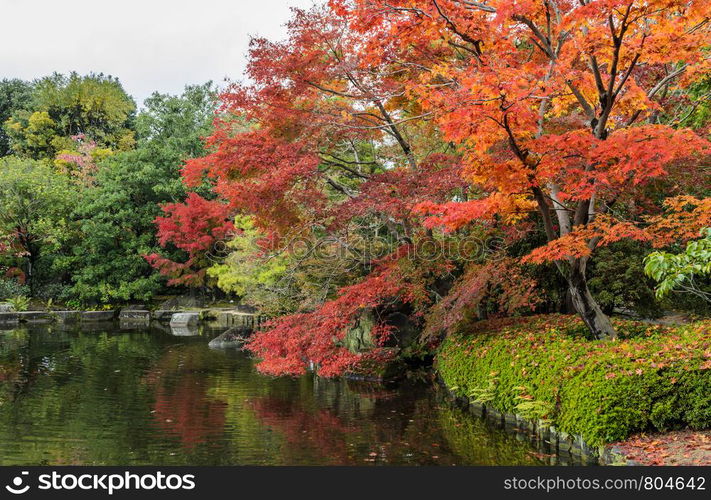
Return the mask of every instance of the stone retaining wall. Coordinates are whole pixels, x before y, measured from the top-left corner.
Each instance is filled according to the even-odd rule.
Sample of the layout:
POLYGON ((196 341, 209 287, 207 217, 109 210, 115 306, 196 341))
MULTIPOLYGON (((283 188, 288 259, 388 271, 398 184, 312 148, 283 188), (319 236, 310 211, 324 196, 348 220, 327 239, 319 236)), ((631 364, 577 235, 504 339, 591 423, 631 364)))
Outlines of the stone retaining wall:
POLYGON ((614 446, 591 447, 578 435, 571 435, 561 431, 543 421, 534 421, 527 419, 520 415, 503 413, 488 405, 472 401, 468 398, 454 395, 440 379, 441 385, 455 404, 478 418, 484 418, 495 427, 504 429, 508 432, 515 434, 537 446, 543 453, 550 454, 556 464, 565 465, 635 465, 630 461, 614 446))

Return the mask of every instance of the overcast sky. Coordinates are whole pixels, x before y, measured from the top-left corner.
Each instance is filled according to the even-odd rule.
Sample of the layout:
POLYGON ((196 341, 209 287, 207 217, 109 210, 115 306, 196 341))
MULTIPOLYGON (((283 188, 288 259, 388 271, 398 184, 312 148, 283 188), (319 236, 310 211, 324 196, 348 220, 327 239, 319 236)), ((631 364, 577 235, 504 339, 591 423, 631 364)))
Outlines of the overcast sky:
POLYGON ((186 84, 202 83, 211 80, 221 85, 225 77, 235 80, 241 78, 245 65, 245 57, 250 35, 280 38, 284 33, 283 25, 290 16, 289 7, 310 7, 314 0, 0 0, 0 15, 3 21, 0 30, 0 78, 20 78, 30 80, 56 72, 103 73, 119 77, 126 90, 139 104, 154 91, 178 94, 186 84))

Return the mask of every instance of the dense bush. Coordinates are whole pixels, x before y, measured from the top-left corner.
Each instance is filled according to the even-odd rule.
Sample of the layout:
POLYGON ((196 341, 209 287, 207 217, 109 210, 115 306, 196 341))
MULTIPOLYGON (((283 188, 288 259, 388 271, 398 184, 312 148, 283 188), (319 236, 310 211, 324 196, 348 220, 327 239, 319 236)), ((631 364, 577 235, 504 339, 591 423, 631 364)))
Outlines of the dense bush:
POLYGON ((631 311, 642 317, 660 317, 662 311, 659 303, 655 298, 653 281, 645 276, 643 262, 645 257, 651 250, 647 247, 637 242, 624 240, 602 248, 597 251, 588 268, 589 282, 589 288, 606 314, 612 314, 618 308, 631 311))
POLYGON ((0 300, 4 300, 15 297, 25 297, 30 295, 29 287, 26 286, 13 279, 0 279, 0 300))
POLYGON ((634 432, 650 430, 665 430, 689 426, 694 429, 709 428, 711 424, 711 321, 707 320, 681 327, 665 327, 618 321, 616 325, 623 339, 616 342, 588 341, 578 333, 583 330, 578 319, 558 314, 544 317, 486 321, 446 338, 437 357, 438 369, 444 381, 456 394, 481 399, 501 411, 522 414, 530 418, 546 419, 563 432, 582 435, 588 444, 595 446, 625 438, 634 432))

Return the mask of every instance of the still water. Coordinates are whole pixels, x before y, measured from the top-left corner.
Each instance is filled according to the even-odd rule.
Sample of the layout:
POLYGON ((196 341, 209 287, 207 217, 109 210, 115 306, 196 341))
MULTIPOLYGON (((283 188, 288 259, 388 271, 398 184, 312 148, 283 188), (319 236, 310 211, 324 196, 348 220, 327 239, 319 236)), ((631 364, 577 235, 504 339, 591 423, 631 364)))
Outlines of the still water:
POLYGON ((178 337, 167 331, 148 329, 121 330, 118 325, 75 330, 54 326, 41 326, 0 331, 0 465, 444 465, 536 465, 542 463, 531 446, 439 400, 434 387, 408 382, 392 389, 372 384, 320 379, 311 375, 297 379, 264 377, 255 370, 253 360, 241 352, 212 351, 207 345, 212 336, 178 337))

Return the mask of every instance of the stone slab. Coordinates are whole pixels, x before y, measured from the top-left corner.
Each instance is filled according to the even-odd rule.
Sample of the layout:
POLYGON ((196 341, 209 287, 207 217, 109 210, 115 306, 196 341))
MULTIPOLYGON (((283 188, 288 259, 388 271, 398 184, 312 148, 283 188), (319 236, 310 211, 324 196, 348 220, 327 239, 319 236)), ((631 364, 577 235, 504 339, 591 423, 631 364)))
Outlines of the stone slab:
POLYGON ((196 312, 182 312, 173 314, 170 323, 171 327, 180 327, 197 326, 200 320, 200 313, 196 312))
POLYGON ((119 315, 119 320, 123 322, 138 322, 143 323, 150 322, 151 316, 150 311, 146 310, 122 309, 119 315))
POLYGON ((15 325, 19 323, 19 318, 17 313, 13 312, 2 312, 0 315, 0 324, 7 325, 15 325))
POLYGON ((116 315, 115 311, 85 311, 81 313, 81 317, 82 321, 91 322, 109 321, 113 321, 116 315))
POLYGON ((52 311, 51 313, 55 320, 63 324, 69 324, 78 323, 81 319, 81 313, 77 311, 52 311))
POLYGON ((18 318, 20 322, 25 323, 50 323, 55 321, 55 319, 50 312, 44 311, 25 311, 21 312, 17 312, 18 318))
POLYGON ((217 318, 218 324, 224 327, 233 328, 233 327, 240 328, 256 328, 259 324, 259 317, 253 314, 231 311, 229 312, 223 312, 218 314, 217 318))

